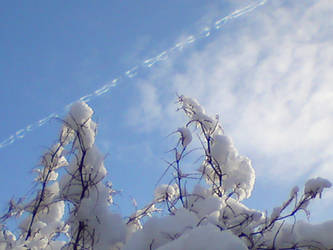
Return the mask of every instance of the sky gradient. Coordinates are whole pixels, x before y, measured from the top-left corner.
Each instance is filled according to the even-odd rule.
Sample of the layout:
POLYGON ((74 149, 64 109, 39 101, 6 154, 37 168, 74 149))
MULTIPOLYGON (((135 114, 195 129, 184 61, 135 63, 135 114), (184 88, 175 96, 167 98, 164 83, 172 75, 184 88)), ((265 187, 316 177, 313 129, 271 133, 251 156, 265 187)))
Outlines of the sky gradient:
MULTIPOLYGON (((172 4, 160 1, 143 1, 139 4, 122 1, 103 1, 98 4, 83 0, 80 5, 63 1, 54 3, 39 1, 32 5, 27 1, 7 1, 2 10, 3 21, 0 25, 0 65, 2 90, 0 94, 3 121, 0 125, 0 140, 4 140, 17 131, 53 113, 62 114, 66 105, 111 83, 120 77, 119 82, 105 94, 93 99, 89 103, 95 111, 94 119, 100 124, 97 144, 106 156, 106 166, 115 188, 123 191, 118 200, 119 208, 113 208, 125 215, 132 210, 130 199, 135 198, 140 206, 151 200, 155 184, 166 166, 163 160, 171 157, 166 153, 178 139, 168 135, 182 125, 185 120, 182 114, 176 111, 176 94, 184 94, 198 99, 210 114, 219 114, 227 134, 232 137, 241 154, 249 157, 256 172, 256 184, 252 197, 245 203, 253 208, 268 210, 279 205, 289 194, 290 189, 296 184, 302 186, 309 177, 321 176, 333 182, 332 157, 333 148, 332 135, 333 88, 332 81, 332 24, 326 22, 333 13, 333 8, 328 0, 302 2, 289 0, 271 1, 250 12, 229 21, 217 31, 216 26, 219 19, 254 2, 246 1, 179 1, 172 4), (167 50, 167 56, 151 67, 141 67, 144 61, 160 54, 167 50), (140 66, 133 77, 127 77, 126 72, 136 66, 140 66), (205 37, 191 42, 188 37, 205 37), (177 47, 178 43, 184 43, 184 48, 177 47), (177 51, 170 52, 176 45, 177 51)), ((56 140, 61 121, 53 119, 45 125, 28 133, 21 139, 6 147, 0 149, 0 166, 3 170, 1 177, 1 210, 5 208, 4 203, 13 196, 19 197, 33 191, 33 168, 38 166, 40 155, 56 140)), ((333 191, 324 192, 323 200, 312 205, 311 221, 316 222, 333 217, 333 191)), ((193 163, 185 168, 195 170, 199 165, 193 163)))

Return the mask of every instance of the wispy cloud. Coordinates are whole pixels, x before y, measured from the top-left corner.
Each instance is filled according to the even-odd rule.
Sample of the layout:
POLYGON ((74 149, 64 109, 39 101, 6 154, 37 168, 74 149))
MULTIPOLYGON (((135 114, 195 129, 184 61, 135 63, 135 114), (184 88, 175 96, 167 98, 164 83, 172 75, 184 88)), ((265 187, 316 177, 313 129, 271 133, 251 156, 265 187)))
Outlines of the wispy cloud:
MULTIPOLYGON (((232 136, 241 151, 251 154, 259 163, 256 167, 258 175, 264 175, 273 180, 278 176, 287 181, 293 181, 304 175, 319 174, 328 162, 333 162, 333 129, 333 75, 331 71, 333 64, 332 56, 333 50, 332 44, 333 38, 332 28, 327 21, 329 15, 333 14, 333 6, 327 0, 311 1, 302 4, 290 1, 271 1, 259 11, 245 19, 235 22, 210 43, 199 49, 194 49, 189 53, 170 61, 163 69, 157 70, 150 78, 145 80, 144 89, 140 86, 142 103, 129 112, 141 115, 132 120, 132 124, 149 124, 150 128, 169 125, 170 130, 177 126, 175 121, 179 121, 171 110, 172 103, 166 106, 166 100, 174 100, 176 92, 197 98, 210 113, 220 113, 228 135, 232 136)), ((333 172, 332 168, 326 171, 333 172)))
POLYGON ((138 125, 138 126, 142 132, 142 130, 146 131, 151 129, 157 125, 161 121, 162 115, 162 109, 161 105, 159 101, 158 90, 154 85, 142 82, 138 87, 139 94, 145 98, 141 98, 139 105, 131 108, 128 112, 127 116, 129 125, 138 125))

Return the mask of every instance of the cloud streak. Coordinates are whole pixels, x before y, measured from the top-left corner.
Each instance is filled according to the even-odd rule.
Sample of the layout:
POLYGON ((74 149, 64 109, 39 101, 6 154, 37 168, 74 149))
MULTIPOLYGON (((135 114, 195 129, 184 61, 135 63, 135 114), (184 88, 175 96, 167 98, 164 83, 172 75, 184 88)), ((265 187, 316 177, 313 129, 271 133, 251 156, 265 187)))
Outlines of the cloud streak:
MULTIPOLYGON (((226 16, 220 18, 211 25, 206 27, 197 34, 187 36, 186 38, 177 43, 172 47, 163 51, 157 55, 151 58, 146 59, 139 65, 134 66, 126 71, 120 76, 113 79, 91 93, 81 97, 76 101, 81 101, 88 102, 98 97, 107 93, 114 87, 118 86, 120 82, 126 79, 135 77, 142 71, 148 69, 152 67, 156 64, 162 61, 168 60, 169 56, 170 56, 177 52, 181 52, 185 48, 197 41, 205 38, 211 36, 211 34, 219 31, 226 24, 232 20, 249 13, 253 11, 257 8, 265 4, 267 0, 260 0, 239 9, 226 16)), ((23 139, 26 133, 30 132, 48 123, 52 119, 59 117, 64 114, 53 113, 35 122, 30 124, 23 128, 19 130, 12 135, 0 142, 0 149, 8 146, 14 143, 16 140, 23 139)), ((75 101, 65 106, 65 111, 68 111, 68 109, 75 101)))

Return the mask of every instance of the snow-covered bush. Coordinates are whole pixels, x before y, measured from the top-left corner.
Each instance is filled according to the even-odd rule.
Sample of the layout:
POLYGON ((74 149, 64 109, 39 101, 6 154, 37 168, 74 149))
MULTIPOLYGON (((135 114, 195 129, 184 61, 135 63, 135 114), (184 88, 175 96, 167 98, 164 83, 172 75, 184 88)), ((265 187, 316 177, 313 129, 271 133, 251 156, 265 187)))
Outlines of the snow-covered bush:
POLYGON ((303 193, 296 185, 283 205, 275 207, 270 215, 247 207, 241 202, 251 196, 255 180, 255 173, 249 158, 240 154, 233 143, 232 139, 226 134, 218 117, 209 116, 204 109, 196 100, 183 96, 179 96, 179 107, 189 119, 187 123, 175 131, 179 136, 179 141, 173 149, 173 159, 168 162, 167 170, 172 172, 166 184, 162 184, 156 188, 151 202, 131 215, 125 218, 111 212, 113 190, 111 184, 102 182, 107 172, 104 166, 104 157, 95 146, 96 124, 92 119, 93 111, 87 104, 80 102, 73 105, 67 117, 64 119, 58 142, 43 155, 40 168, 36 169, 37 176, 35 180, 40 188, 35 197, 29 201, 10 201, 8 212, 0 218, 0 249, 91 249, 106 250, 110 249, 137 250, 157 249, 162 250, 185 250, 276 249, 333 249, 333 220, 317 225, 312 225, 306 222, 296 220, 296 213, 303 212, 310 214, 307 208, 310 201, 321 196, 324 189, 331 187, 330 181, 319 177, 306 181, 303 193), (193 132, 200 141, 202 161, 197 167, 197 173, 186 173, 183 168, 184 158, 194 152, 191 148, 194 139, 193 132), (22 216, 18 234, 12 234, 4 224, 9 218, 22 216))

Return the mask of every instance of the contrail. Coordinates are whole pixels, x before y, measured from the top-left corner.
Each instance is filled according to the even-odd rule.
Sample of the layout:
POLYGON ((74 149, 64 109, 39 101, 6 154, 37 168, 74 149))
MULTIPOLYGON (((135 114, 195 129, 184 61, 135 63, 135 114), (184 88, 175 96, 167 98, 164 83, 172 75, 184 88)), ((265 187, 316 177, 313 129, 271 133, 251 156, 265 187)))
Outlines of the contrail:
POLYGON ((24 138, 27 133, 32 131, 44 125, 52 119, 59 117, 66 111, 67 111, 73 102, 80 101, 88 102, 110 91, 114 87, 118 86, 121 81, 128 78, 132 78, 136 76, 139 72, 141 70, 153 67, 157 63, 163 61, 168 60, 169 56, 176 52, 180 52, 186 47, 190 45, 199 40, 204 39, 208 37, 214 32, 220 31, 224 25, 230 21, 253 11, 257 8, 265 4, 269 0, 260 0, 243 8, 236 10, 230 14, 221 18, 216 21, 210 26, 206 27, 196 34, 188 36, 185 40, 176 44, 172 47, 163 51, 157 55, 151 58, 145 59, 142 63, 135 66, 131 68, 126 71, 120 76, 115 78, 101 87, 92 92, 65 106, 64 110, 61 114, 53 113, 35 122, 30 124, 11 135, 0 143, 0 149, 12 144, 17 140, 24 138))

